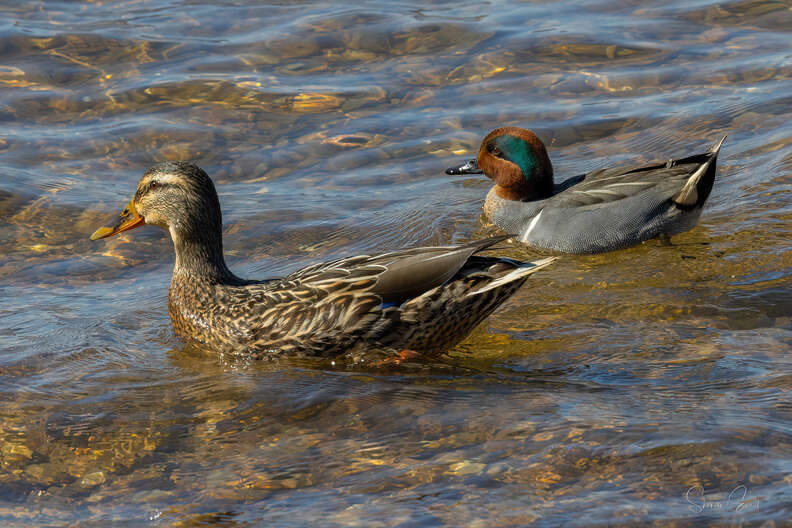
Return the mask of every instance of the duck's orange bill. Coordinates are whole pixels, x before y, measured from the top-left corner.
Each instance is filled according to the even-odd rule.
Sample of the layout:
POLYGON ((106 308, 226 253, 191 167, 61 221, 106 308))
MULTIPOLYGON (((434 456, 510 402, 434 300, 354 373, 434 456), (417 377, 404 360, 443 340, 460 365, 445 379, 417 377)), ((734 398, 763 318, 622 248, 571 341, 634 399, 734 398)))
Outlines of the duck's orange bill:
POLYGON ((90 237, 91 240, 96 240, 112 236, 121 232, 136 228, 145 224, 144 218, 139 215, 134 206, 134 198, 121 213, 118 221, 113 227, 102 227, 96 230, 90 237))

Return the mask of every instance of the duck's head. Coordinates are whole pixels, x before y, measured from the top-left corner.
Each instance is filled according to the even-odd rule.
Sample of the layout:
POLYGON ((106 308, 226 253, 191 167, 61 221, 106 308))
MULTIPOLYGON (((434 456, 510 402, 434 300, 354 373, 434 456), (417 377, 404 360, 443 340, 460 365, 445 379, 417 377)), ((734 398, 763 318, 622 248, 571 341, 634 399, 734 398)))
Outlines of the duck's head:
POLYGON ((138 184, 135 195, 120 215, 118 221, 111 227, 101 227, 91 235, 91 239, 95 240, 108 237, 147 224, 160 226, 170 231, 174 239, 189 236, 199 230, 218 230, 221 226, 220 204, 213 183, 207 174, 195 164, 184 162, 164 162, 155 165, 145 172, 138 184))
POLYGON ((492 131, 483 140, 476 159, 459 166, 449 168, 445 172, 450 175, 483 173, 495 182, 497 195, 504 199, 524 201, 547 198, 553 193, 553 169, 544 144, 531 130, 515 127, 503 127, 492 131))
POLYGON ((102 239, 147 224, 159 226, 169 231, 175 246, 177 258, 176 268, 191 271, 200 269, 212 273, 226 273, 222 255, 222 222, 219 200, 214 186, 208 175, 196 165, 188 162, 164 162, 155 165, 145 172, 138 184, 135 195, 112 226, 99 228, 91 236, 92 240, 102 239))

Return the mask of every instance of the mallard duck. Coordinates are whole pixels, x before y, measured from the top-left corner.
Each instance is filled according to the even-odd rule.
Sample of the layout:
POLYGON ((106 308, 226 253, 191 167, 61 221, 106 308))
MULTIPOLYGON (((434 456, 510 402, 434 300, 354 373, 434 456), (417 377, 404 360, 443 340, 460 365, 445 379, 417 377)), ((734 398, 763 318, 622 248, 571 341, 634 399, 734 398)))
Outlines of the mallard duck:
POLYGON ((654 237, 668 237, 691 229, 696 223, 715 180, 717 156, 725 136, 707 152, 665 162, 646 165, 599 169, 555 184, 553 180, 553 169, 544 144, 531 130, 514 127, 506 127, 493 130, 483 140, 476 159, 446 170, 447 175, 485 173, 495 184, 486 197, 484 211, 491 221, 505 231, 518 233, 521 241, 530 246, 562 252, 580 254, 605 252, 635 245, 654 237))
POLYGON ((261 356, 286 354, 327 357, 367 349, 411 351, 423 354, 438 354, 457 343, 524 283, 529 275, 550 264, 554 258, 525 262, 476 254, 508 237, 493 237, 461 245, 405 249, 377 255, 360 255, 309 266, 282 278, 265 280, 242 280, 228 268, 223 256, 221 211, 218 197, 211 178, 194 163, 168 162, 156 164, 144 174, 133 197, 113 227, 101 227, 90 238, 96 241, 149 223, 169 230, 177 254, 169 291, 169 312, 175 332, 188 341, 216 349, 250 352, 261 356))

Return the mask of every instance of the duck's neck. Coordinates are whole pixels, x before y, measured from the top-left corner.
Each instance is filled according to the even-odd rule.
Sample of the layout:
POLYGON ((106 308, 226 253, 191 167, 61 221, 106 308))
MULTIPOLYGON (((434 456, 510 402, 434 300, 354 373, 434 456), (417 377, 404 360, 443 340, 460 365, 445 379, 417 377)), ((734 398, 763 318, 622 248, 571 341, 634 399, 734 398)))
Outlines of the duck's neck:
POLYGON ((181 232, 171 227, 171 235, 173 240, 176 257, 174 271, 174 277, 183 277, 187 276, 219 283, 235 283, 242 282, 230 270, 227 266, 223 256, 222 237, 220 232, 215 233, 211 230, 207 231, 196 230, 192 232, 181 232))
POLYGON ((496 183, 494 190, 497 195, 504 200, 519 201, 528 201, 543 200, 552 196, 554 187, 552 177, 537 181, 531 181, 521 180, 510 186, 502 186, 496 183))

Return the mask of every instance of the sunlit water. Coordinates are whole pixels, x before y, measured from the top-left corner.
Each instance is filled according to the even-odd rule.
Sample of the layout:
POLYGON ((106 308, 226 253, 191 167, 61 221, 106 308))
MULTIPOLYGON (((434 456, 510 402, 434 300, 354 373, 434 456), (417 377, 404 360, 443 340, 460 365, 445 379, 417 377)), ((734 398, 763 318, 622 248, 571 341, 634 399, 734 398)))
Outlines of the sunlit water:
MULTIPOLYGON (((7 2, 0 18, 0 517, 1 526, 350 526, 571 526, 620 524, 781 526, 792 516, 792 243, 792 11, 787 1, 646 3, 614 2, 291 2, 269 6, 185 2, 7 2), (547 142, 559 178, 611 164, 664 159, 700 151, 728 133, 719 162, 719 177, 699 225, 667 246, 655 242, 598 257, 566 257, 539 274, 465 342, 439 361, 373 371, 321 363, 228 361, 186 350, 170 329, 166 301, 173 251, 165 233, 153 227, 94 243, 87 236, 128 201, 143 170, 158 160, 194 159, 215 178, 224 210, 225 242, 232 268, 242 276, 275 276, 322 259, 418 244, 459 242, 498 232, 479 218, 488 179, 445 176, 443 168, 473 156, 482 135, 499 125, 530 126, 547 142)), ((542 254, 517 246, 504 252, 521 259, 542 254)))

